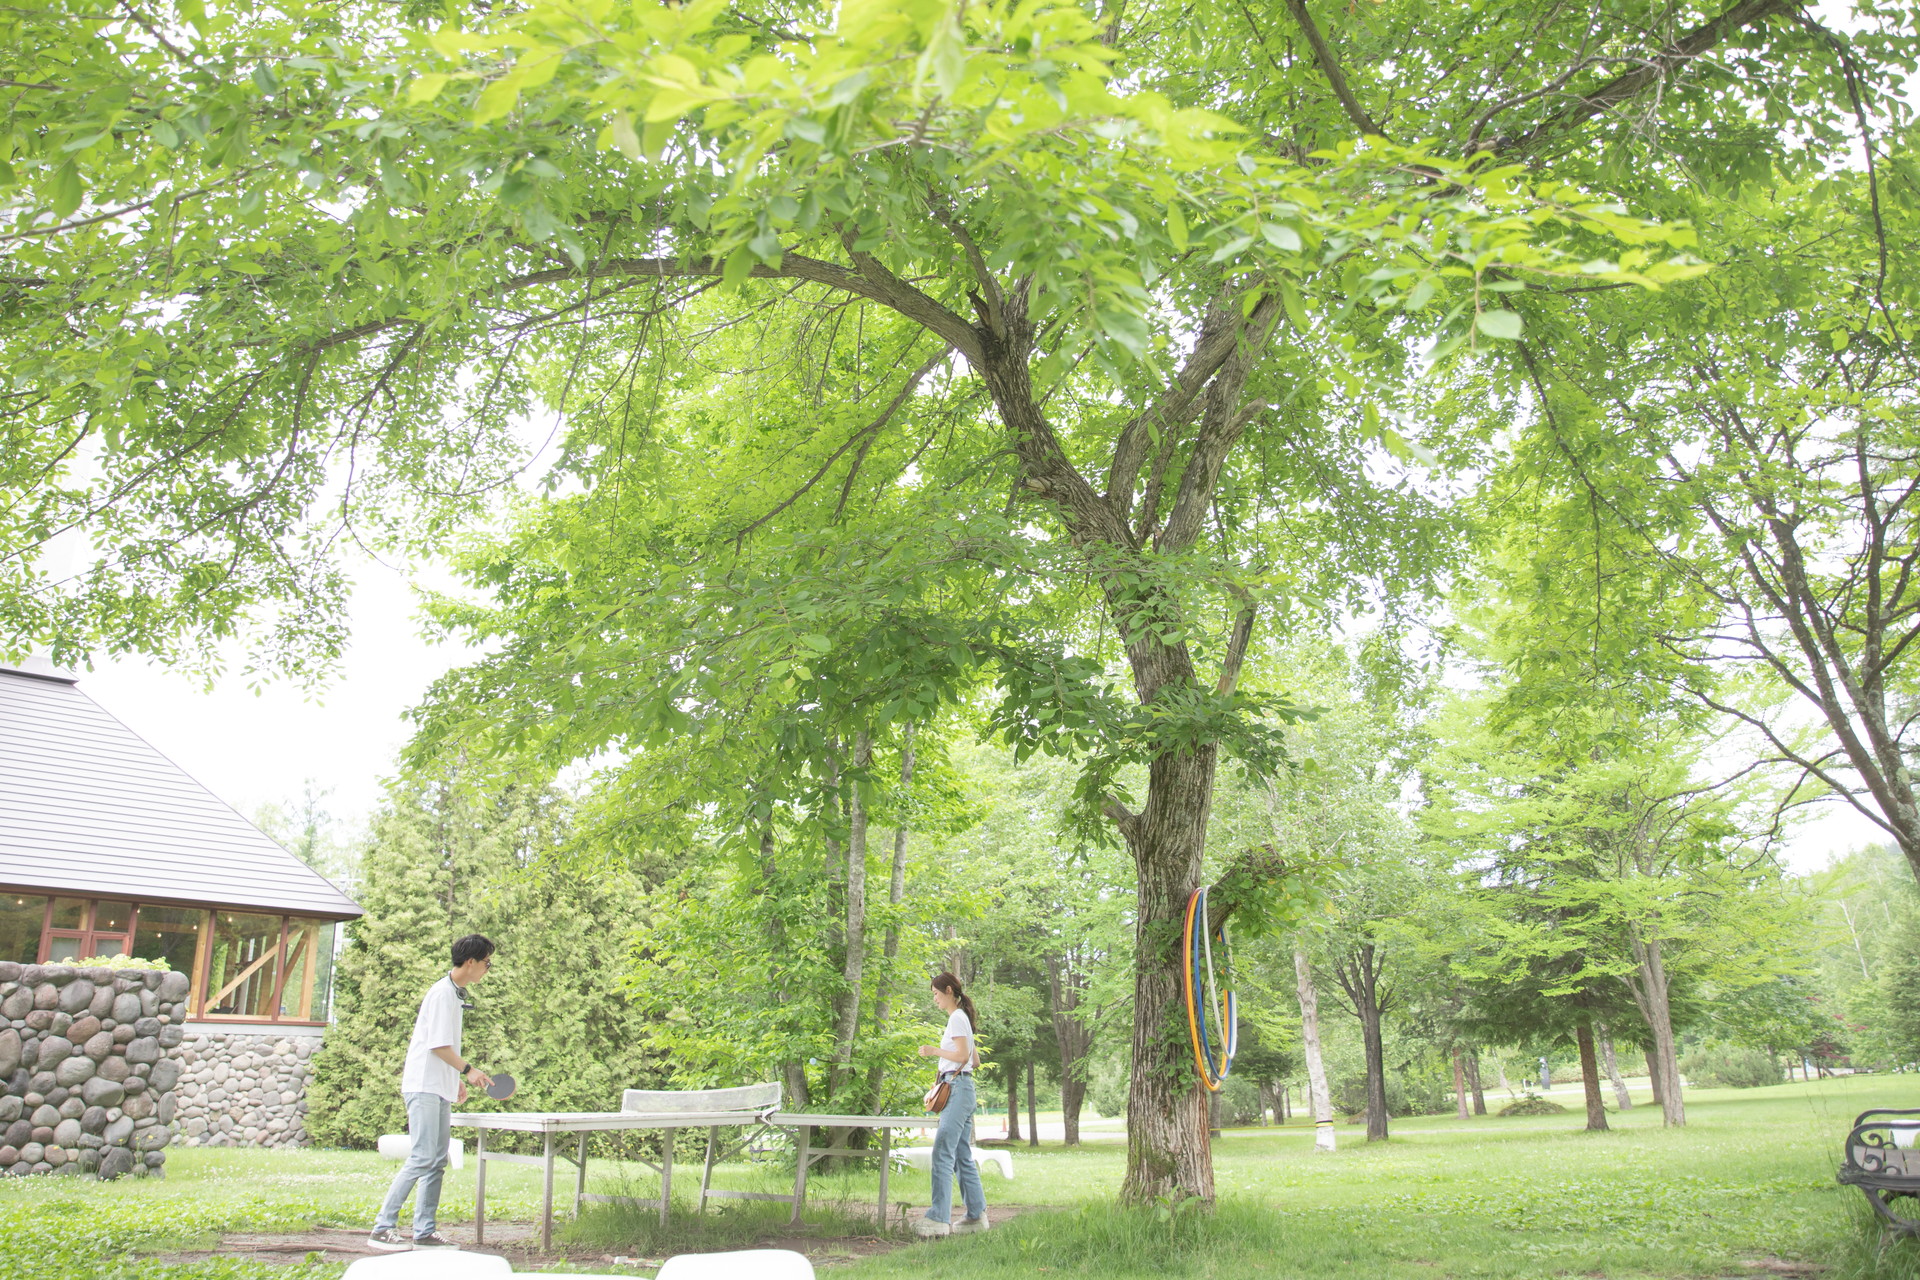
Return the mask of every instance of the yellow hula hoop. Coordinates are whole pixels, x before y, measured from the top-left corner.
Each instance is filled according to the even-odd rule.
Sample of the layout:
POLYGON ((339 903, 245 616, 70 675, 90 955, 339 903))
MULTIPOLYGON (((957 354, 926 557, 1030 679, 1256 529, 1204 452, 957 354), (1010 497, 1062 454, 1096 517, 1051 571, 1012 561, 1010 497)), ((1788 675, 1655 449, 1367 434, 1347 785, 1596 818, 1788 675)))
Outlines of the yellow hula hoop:
POLYGON ((1189 1039, 1200 1080, 1212 1092, 1218 1092, 1219 1086, 1203 1057, 1200 1046, 1200 1036, 1196 1019, 1196 1006, 1190 950, 1194 915, 1200 892, 1196 890, 1190 894, 1186 910, 1181 945, 1182 984, 1189 1026, 1189 1039))

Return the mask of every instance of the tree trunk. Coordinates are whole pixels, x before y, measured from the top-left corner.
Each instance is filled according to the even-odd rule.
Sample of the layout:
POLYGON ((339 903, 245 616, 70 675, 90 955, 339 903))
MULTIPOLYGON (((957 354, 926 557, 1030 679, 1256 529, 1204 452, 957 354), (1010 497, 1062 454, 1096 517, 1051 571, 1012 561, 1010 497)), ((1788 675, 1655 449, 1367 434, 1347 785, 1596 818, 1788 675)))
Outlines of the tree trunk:
POLYGON ((1384 1063, 1381 1021, 1379 1010, 1369 1000, 1361 1017, 1366 1068, 1366 1140, 1370 1142, 1388 1139, 1388 1120, 1384 1090, 1384 1063))
POLYGON ((1643 1051, 1649 1074, 1650 1087, 1655 1105, 1663 1105, 1663 1092, 1662 1075, 1653 1049, 1649 1048, 1643 1051))
MULTIPOLYGON (((898 908, 904 899, 904 880, 911 816, 911 787, 915 757, 915 727, 910 721, 904 728, 900 777, 902 792, 900 820, 895 829, 888 899, 890 910, 883 945, 883 973, 876 993, 872 1034, 877 1038, 883 1035, 890 1017, 892 988, 896 977, 894 970, 899 948, 898 908)), ((884 1095, 885 1065, 877 1061, 869 1070, 865 1098, 875 1112, 883 1110, 880 1104, 884 1095)))
POLYGON ((1659 938, 1645 938, 1636 926, 1630 935, 1638 972, 1628 976, 1627 983, 1653 1036, 1654 1044, 1649 1060, 1665 1125, 1677 1127, 1685 1124, 1684 1104, 1678 1075, 1676 1043, 1671 1021, 1668 985, 1659 938))
POLYGON ((1184 912, 1189 895, 1201 884, 1201 861, 1216 761, 1216 749, 1211 744, 1161 756, 1150 762, 1148 796, 1144 811, 1121 822, 1137 870, 1133 1044, 1127 1120, 1129 1159, 1120 1199, 1129 1204, 1148 1204, 1164 1197, 1198 1196, 1211 1202, 1214 1190, 1204 1088, 1195 1077, 1181 985, 1184 912))
POLYGON ((1034 1060, 1030 1057, 1026 1065, 1026 1087, 1028 1130, 1028 1142, 1030 1147, 1038 1147, 1041 1143, 1038 1135, 1034 1060))
POLYGON ((1589 1024, 1582 1022, 1576 1026, 1576 1036, 1583 1079, 1583 1087, 1587 1116, 1586 1129, 1603 1131, 1608 1128, 1602 1096, 1593 1032, 1589 1024))
POLYGON ((1470 1118, 1463 1051, 1456 1047, 1452 1054, 1452 1061, 1457 1117, 1463 1121, 1470 1118))
POLYGON ((1614 1046, 1608 1028, 1602 1023, 1595 1026, 1599 1034, 1599 1046, 1605 1071, 1616 1095, 1616 1101, 1620 1111, 1631 1110, 1633 1105, 1629 1091, 1618 1069, 1614 1046))
POLYGON ((1222 1102, 1220 1092, 1209 1092, 1207 1101, 1208 1115, 1208 1129, 1210 1138, 1216 1138, 1220 1136, 1221 1128, 1221 1121, 1220 1114, 1222 1102))
POLYGON ((1498 1076, 1498 1087, 1511 1093, 1512 1088, 1504 1068, 1504 1060, 1496 1058, 1496 1069, 1498 1076))
POLYGON ((1071 957, 1055 955, 1047 958, 1050 1015, 1060 1056, 1061 1092, 1065 1146, 1072 1147, 1079 1145, 1079 1123, 1086 1090, 1084 1071, 1093 1035, 1077 1015, 1086 977, 1071 966, 1071 957))
POLYGON ((845 875, 845 924, 842 936, 845 950, 842 974, 844 989, 836 995, 836 1053, 829 1071, 828 1100, 844 1102, 844 1092, 854 1073, 853 1056, 861 1006, 866 950, 866 877, 868 817, 862 793, 872 757, 871 734, 864 728, 857 732, 852 760, 854 776, 847 788, 849 831, 845 875))
POLYGON ((1362 1028, 1366 1073, 1366 1112, 1367 1142, 1385 1140, 1388 1136, 1388 1119, 1384 1083, 1384 1060, 1382 1031, 1383 1003, 1378 984, 1379 970, 1376 944, 1369 941, 1358 945, 1335 962, 1335 976, 1362 1028))
POLYGON ((1308 1107, 1316 1126, 1316 1150, 1331 1152, 1336 1149, 1337 1139, 1332 1117, 1330 1097, 1321 1049, 1316 989, 1305 949, 1296 945, 1294 952, 1297 996, 1302 1016, 1303 1052, 1308 1078, 1308 1107))
POLYGON ((1004 1071, 1006 1082, 1008 1111, 1007 1136, 1008 1142, 1018 1142, 1021 1138, 1019 1108, 1019 1076, 1018 1063, 1007 1062, 1004 1071))
POLYGON ((1473 1052, 1466 1055, 1466 1067, 1473 1106, 1473 1114, 1477 1116, 1485 1116, 1487 1112, 1477 1052, 1473 1052))

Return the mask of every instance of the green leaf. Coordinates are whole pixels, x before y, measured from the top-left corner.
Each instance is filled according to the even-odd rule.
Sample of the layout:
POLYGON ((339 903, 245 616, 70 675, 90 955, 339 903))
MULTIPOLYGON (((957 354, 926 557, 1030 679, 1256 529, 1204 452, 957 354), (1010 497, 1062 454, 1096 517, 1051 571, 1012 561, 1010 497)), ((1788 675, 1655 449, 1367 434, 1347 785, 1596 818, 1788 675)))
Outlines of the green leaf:
POLYGON ((1521 337, 1523 324, 1521 316, 1515 312, 1503 309, 1482 310, 1476 315, 1475 326, 1482 333, 1494 338, 1508 340, 1517 340, 1521 337))
POLYGON ((55 215, 64 219, 77 210, 84 197, 85 190, 75 160, 70 159, 55 172, 51 191, 52 205, 55 215))
POLYGON ((450 75, 439 73, 430 73, 419 76, 408 85, 407 100, 408 104, 418 104, 432 101, 436 99, 450 79, 450 75))
POLYGON ((609 123, 611 136, 618 150, 630 160, 639 161, 643 153, 640 139, 634 128, 632 118, 627 112, 615 113, 609 123))
POLYGON ((1278 223, 1266 222, 1262 224, 1262 232, 1266 239, 1276 247, 1286 251, 1297 252, 1303 248, 1303 242, 1298 232, 1292 227, 1278 223))
POLYGON ((1305 334, 1309 329, 1309 318, 1298 292, 1291 283, 1283 280, 1277 286, 1281 299, 1283 308, 1289 322, 1296 331, 1305 334))
POLYGON ((1169 204, 1167 211, 1167 226, 1170 240, 1176 252, 1185 253, 1189 242, 1188 226, 1179 203, 1176 201, 1169 204))
POLYGON ((477 99, 472 116, 473 123, 484 124, 508 114, 516 104, 520 90, 520 80, 512 73, 487 85, 477 99))
POLYGON ((747 280, 757 262, 756 256, 750 246, 742 245, 729 254, 723 269, 722 282, 723 286, 730 288, 739 286, 747 280))

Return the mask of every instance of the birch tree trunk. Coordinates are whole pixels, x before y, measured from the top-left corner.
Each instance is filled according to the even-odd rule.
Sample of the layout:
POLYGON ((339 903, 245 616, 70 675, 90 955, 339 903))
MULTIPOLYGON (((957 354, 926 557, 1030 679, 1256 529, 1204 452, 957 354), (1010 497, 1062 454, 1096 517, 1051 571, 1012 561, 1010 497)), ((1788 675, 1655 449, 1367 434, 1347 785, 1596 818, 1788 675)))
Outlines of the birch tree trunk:
MULTIPOLYGON (((896 978, 894 967, 899 947, 898 908, 904 899, 904 883, 911 815, 911 789, 915 759, 915 727, 910 721, 904 729, 901 762, 901 815, 894 834, 888 901, 891 909, 883 942, 884 973, 876 995, 872 1033, 877 1037, 883 1034, 890 1018, 892 989, 896 978)), ((885 1064, 878 1062, 869 1070, 865 1102, 876 1111, 881 1110, 885 1077, 885 1064)))
POLYGON ((1462 1120, 1470 1119, 1465 1067, 1462 1052, 1457 1046, 1452 1053, 1452 1061, 1457 1117, 1462 1120))
POLYGON ((1633 1104, 1629 1091, 1618 1069, 1614 1046, 1608 1029, 1603 1023, 1595 1027, 1599 1034, 1599 1045, 1604 1069, 1615 1092, 1618 1108, 1623 1112, 1632 1108, 1633 1104))
POLYGON ((1628 977, 1627 983, 1653 1036, 1654 1046, 1649 1055, 1649 1065, 1655 1081, 1656 1098, 1662 1107, 1663 1124, 1675 1128, 1685 1124, 1684 1104, 1678 1075, 1675 1036, 1672 1028, 1668 986, 1659 938, 1645 938, 1637 927, 1630 934, 1638 972, 1628 977))
POLYGON ((1337 1144, 1336 1130, 1333 1125, 1330 1098, 1321 1049, 1317 994, 1305 948, 1296 946, 1294 952, 1297 996, 1302 1014, 1303 1051, 1308 1077, 1308 1103, 1316 1128, 1316 1151, 1334 1152, 1337 1144))
POLYGON ((853 1055, 862 999, 866 950, 866 876, 868 817, 862 794, 865 772, 872 762, 871 732, 863 728, 856 734, 852 762, 855 776, 847 790, 849 833, 844 880, 845 891, 844 958, 842 974, 844 987, 836 999, 836 1054, 829 1070, 829 1099, 840 1100, 853 1074, 853 1055))

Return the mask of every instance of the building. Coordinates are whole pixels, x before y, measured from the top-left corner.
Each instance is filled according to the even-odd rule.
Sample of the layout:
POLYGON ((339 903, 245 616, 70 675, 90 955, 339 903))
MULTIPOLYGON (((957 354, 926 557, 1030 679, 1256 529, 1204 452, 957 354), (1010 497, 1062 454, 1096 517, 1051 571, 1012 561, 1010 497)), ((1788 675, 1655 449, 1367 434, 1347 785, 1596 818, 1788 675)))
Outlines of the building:
POLYGON ((189 1021, 185 1027, 186 1078, 177 1125, 184 1141, 298 1142, 305 1064, 327 1025, 337 925, 362 913, 340 889, 293 856, 89 698, 73 677, 34 657, 0 669, 0 961, 63 964, 111 954, 156 959, 189 976, 189 1021))

